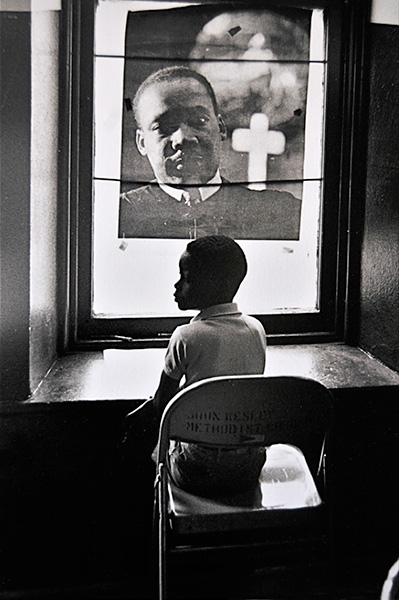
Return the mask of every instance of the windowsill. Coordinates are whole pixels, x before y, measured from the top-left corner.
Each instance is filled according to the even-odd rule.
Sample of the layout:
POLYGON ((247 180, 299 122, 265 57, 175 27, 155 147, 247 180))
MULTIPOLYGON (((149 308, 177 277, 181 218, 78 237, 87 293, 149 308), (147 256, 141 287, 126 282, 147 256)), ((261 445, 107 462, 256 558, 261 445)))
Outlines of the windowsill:
MULTIPOLYGON (((165 348, 91 351, 71 353, 58 359, 40 385, 27 402, 58 402, 88 400, 143 400, 154 394, 157 387, 162 369, 165 352, 165 348)), ((265 374, 269 376, 292 375, 312 378, 322 383, 330 389, 347 388, 360 388, 399 385, 399 374, 389 368, 359 349, 341 344, 308 344, 302 345, 270 346, 267 351, 267 362, 265 374)))

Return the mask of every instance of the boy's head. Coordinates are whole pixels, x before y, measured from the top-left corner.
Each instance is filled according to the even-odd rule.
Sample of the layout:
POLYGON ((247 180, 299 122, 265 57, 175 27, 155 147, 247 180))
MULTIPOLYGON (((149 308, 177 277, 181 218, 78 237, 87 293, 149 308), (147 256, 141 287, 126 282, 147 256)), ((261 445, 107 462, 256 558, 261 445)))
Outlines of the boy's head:
POLYGON ((176 290, 174 295, 180 310, 195 309, 202 309, 217 304, 231 302, 247 272, 247 263, 245 255, 240 246, 231 238, 220 235, 202 237, 189 243, 185 251, 180 258, 180 279, 175 285, 176 290))

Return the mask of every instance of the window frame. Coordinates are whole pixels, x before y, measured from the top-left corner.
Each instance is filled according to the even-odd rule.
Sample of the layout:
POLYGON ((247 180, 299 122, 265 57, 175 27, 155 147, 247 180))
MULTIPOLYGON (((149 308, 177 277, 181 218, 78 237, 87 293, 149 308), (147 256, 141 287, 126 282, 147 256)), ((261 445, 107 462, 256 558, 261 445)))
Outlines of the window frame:
MULTIPOLYGON (((270 344, 280 344, 345 341, 348 328, 349 266, 356 264, 357 229, 350 208, 363 186, 364 166, 362 160, 355 161, 356 156, 364 157, 365 132, 359 117, 363 112, 362 67, 366 26, 369 14, 369 3, 358 0, 329 0, 293 2, 289 0, 283 5, 307 8, 324 8, 328 16, 328 65, 326 79, 326 103, 324 180, 320 258, 320 311, 316 313, 298 313, 254 315, 264 324, 270 344)), ((94 18, 95 0, 65 0, 64 25, 62 37, 64 66, 61 70, 64 101, 61 134, 66 141, 62 157, 64 167, 61 171, 61 196, 65 199, 63 212, 67 225, 63 240, 66 282, 61 291, 64 305, 63 326, 64 348, 92 348, 164 346, 175 326, 188 322, 189 317, 135 318, 94 318, 91 313, 92 213, 93 159, 93 132, 94 18)))

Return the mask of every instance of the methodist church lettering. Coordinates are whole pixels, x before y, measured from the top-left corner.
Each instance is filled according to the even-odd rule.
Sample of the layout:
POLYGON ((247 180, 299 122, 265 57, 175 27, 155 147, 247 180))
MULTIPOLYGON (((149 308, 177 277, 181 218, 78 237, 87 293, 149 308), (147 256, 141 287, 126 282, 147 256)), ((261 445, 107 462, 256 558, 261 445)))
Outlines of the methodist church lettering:
POLYGON ((267 428, 270 431, 277 432, 289 429, 292 429, 298 425, 288 420, 281 421, 281 422, 273 420, 271 412, 266 410, 256 411, 249 410, 247 411, 215 412, 217 411, 198 412, 188 415, 186 423, 186 430, 191 433, 206 434, 210 436, 239 436, 242 443, 247 435, 249 441, 262 441, 265 428, 264 423, 268 423, 267 428))
POLYGON ((237 10, 201 5, 158 11, 129 12, 126 32, 123 134, 119 223, 119 238, 196 238, 204 235, 225 234, 237 239, 299 240, 301 218, 306 104, 309 51, 310 11, 294 9, 278 10, 237 10), (178 64, 187 70, 165 70, 178 64))

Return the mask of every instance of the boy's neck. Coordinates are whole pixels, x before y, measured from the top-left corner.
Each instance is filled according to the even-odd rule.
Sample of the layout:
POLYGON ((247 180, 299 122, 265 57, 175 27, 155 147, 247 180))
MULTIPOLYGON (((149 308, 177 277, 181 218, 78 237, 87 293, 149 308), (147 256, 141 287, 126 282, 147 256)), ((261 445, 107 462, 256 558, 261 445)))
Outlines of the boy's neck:
POLYGON ((198 310, 204 310, 211 307, 216 306, 223 304, 229 304, 233 302, 233 298, 229 298, 227 299, 218 299, 212 302, 207 303, 198 308, 198 310))

